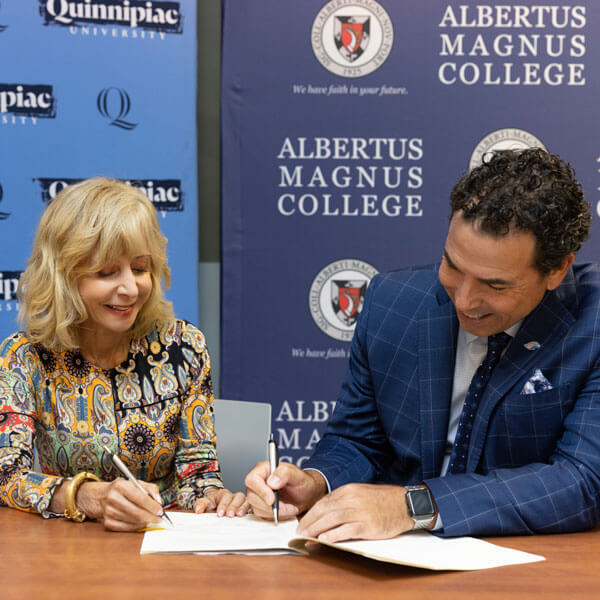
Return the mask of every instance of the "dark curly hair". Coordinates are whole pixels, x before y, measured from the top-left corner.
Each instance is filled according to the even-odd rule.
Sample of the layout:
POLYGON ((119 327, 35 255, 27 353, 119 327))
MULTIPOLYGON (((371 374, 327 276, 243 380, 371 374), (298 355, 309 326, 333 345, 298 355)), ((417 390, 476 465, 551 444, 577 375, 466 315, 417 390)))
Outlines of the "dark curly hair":
POLYGON ((474 223, 480 231, 493 236, 503 236, 512 231, 531 232, 536 240, 536 252, 534 265, 543 275, 560 267, 567 256, 578 251, 588 235, 592 219, 589 204, 584 201, 582 186, 575 178, 573 169, 558 156, 550 154, 538 147, 518 151, 510 150, 498 151, 486 157, 482 164, 460 179, 453 189, 450 196, 451 218, 458 210, 466 220, 474 223))

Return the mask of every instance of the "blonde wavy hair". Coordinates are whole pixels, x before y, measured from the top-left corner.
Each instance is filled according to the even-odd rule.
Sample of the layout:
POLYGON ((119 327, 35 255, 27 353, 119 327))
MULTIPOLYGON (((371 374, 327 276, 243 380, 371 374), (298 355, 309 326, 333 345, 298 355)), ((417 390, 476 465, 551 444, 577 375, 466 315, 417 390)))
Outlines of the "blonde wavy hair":
POLYGON ((132 339, 149 334, 153 326, 167 322, 173 315, 172 305, 163 297, 170 284, 170 270, 167 264, 166 250, 167 240, 161 233, 154 206, 141 191, 120 181, 101 177, 96 177, 64 188, 44 211, 36 232, 32 252, 19 282, 18 295, 20 303, 19 321, 29 339, 57 351, 79 348, 79 328, 89 317, 78 290, 78 279, 83 275, 97 272, 123 255, 134 256, 150 253, 152 289, 150 296, 142 307, 130 332, 132 339))

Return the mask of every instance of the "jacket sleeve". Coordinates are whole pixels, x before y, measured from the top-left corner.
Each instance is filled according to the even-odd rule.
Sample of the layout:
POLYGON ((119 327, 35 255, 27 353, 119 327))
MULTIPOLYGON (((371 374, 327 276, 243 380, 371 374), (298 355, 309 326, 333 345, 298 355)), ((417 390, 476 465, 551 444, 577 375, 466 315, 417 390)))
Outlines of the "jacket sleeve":
POLYGON ((195 500, 203 496, 206 489, 213 487, 223 488, 216 450, 216 438, 214 427, 213 396, 210 361, 203 334, 192 325, 186 323, 182 335, 182 350, 188 374, 188 386, 180 413, 180 436, 175 458, 176 473, 179 484, 177 495, 177 504, 183 508, 191 509, 195 500))
POLYGON ((365 296, 364 306, 359 316, 351 345, 349 365, 345 379, 333 413, 329 420, 325 434, 317 446, 313 454, 302 466, 306 469, 316 469, 324 475, 332 489, 350 482, 371 482, 391 463, 391 452, 382 429, 376 407, 373 385, 367 352, 367 328, 374 294, 380 282, 380 276, 376 275, 371 281, 365 296))
POLYGON ((533 463, 512 469, 504 468, 493 470, 485 475, 470 473, 429 479, 425 482, 431 489, 443 521, 443 529, 436 533, 445 536, 480 535, 510 535, 571 532, 594 527, 600 519, 600 364, 596 364, 579 394, 571 411, 564 420, 564 431, 547 463, 533 463))
POLYGON ((37 371, 35 362, 30 355, 9 338, 0 349, 0 504, 30 512, 37 512, 46 517, 54 489, 63 481, 62 477, 33 472, 33 455, 36 414, 36 389, 35 384, 37 371))

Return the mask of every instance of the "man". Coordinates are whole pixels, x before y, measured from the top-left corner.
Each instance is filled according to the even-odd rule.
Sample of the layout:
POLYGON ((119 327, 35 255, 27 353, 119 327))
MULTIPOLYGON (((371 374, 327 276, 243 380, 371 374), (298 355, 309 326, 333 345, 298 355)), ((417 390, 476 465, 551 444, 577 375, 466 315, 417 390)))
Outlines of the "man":
POLYGON ((305 513, 297 532, 327 541, 386 538, 423 526, 446 536, 553 533, 593 528, 600 516, 600 270, 591 264, 572 267, 575 254, 588 234, 592 215, 569 165, 539 149, 499 152, 459 181, 451 193, 451 218, 441 264, 378 275, 371 281, 353 339, 348 373, 326 433, 303 470, 282 463, 271 476, 263 462, 247 475, 248 498, 256 515, 270 517, 274 490, 279 490, 281 518, 305 513))

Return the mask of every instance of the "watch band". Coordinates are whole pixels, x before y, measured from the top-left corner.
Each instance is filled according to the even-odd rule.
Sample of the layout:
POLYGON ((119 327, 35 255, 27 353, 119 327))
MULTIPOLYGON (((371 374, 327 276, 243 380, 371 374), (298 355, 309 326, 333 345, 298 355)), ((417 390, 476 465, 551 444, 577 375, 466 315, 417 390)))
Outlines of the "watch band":
POLYGON ((406 492, 406 500, 408 509, 408 513, 414 523, 413 530, 424 529, 428 529, 432 527, 437 517, 437 509, 429 488, 423 484, 418 485, 411 485, 405 486, 406 492))

